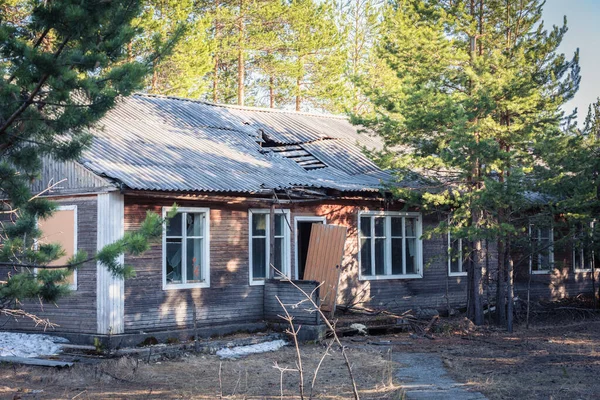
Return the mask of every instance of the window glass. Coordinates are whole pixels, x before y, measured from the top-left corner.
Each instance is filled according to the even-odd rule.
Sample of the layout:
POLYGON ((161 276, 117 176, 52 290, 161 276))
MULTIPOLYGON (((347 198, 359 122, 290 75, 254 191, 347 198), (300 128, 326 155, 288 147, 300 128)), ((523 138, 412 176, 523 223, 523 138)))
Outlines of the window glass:
POLYGON ((168 283, 182 283, 182 267, 181 269, 182 261, 182 243, 181 239, 172 239, 168 238, 166 244, 166 278, 168 283))
POLYGON ((187 235, 189 237, 199 237, 203 236, 204 225, 204 221, 205 217, 204 213, 186 213, 186 217, 187 235))
POLYGON ((167 231, 167 236, 181 236, 182 234, 182 223, 183 213, 178 213, 172 218, 168 220, 167 231))
POLYGON ((266 238, 252 238, 252 264, 253 280, 266 278, 266 262, 267 258, 266 251, 266 238))
POLYGON ((401 237, 403 236, 402 227, 402 218, 395 217, 391 217, 391 228, 392 232, 391 233, 393 237, 401 237))
POLYGON ((208 267, 205 253, 205 232, 207 228, 207 214, 204 212, 190 212, 180 211, 175 217, 171 218, 166 230, 167 234, 165 240, 165 260, 164 260, 166 280, 166 284, 177 284, 200 283, 208 281, 207 272, 208 267))
POLYGON ((200 282, 203 280, 202 273, 202 264, 203 260, 202 255, 202 239, 195 238, 193 239, 187 239, 187 261, 186 259, 187 267, 187 282, 200 282))
POLYGON ((371 218, 369 217, 361 217, 360 220, 360 227, 361 233, 360 231, 361 236, 366 237, 370 237, 371 235, 371 218))
POLYGON ((267 218, 268 214, 254 213, 252 217, 252 236, 266 236, 267 222, 267 218))
POLYGON ((371 254, 372 256, 371 248, 372 248, 371 244, 372 239, 368 238, 360 238, 361 246, 360 252, 361 264, 361 273, 364 275, 372 275, 372 259, 371 254))
POLYGON ((385 217, 376 217, 374 223, 375 221, 375 236, 377 237, 381 237, 386 235, 385 228, 385 217))
POLYGON ((450 273, 458 273, 463 272, 462 269, 461 250, 462 252, 461 240, 457 239, 451 241, 450 252, 450 273))
POLYGON ((270 214, 269 210, 259 211, 250 211, 251 228, 250 233, 251 258, 250 262, 251 274, 251 282, 259 282, 271 276, 279 277, 278 273, 271 274, 269 262, 271 247, 271 239, 273 239, 273 259, 270 261, 276 269, 285 275, 289 275, 289 256, 288 245, 290 238, 290 229, 284 213, 278 212, 274 214, 274 228, 273 237, 269 234, 270 230, 270 214))
POLYGON ((360 218, 359 242, 360 246, 360 267, 361 275, 366 277, 379 276, 401 277, 403 275, 417 275, 421 273, 422 267, 421 252, 420 248, 421 243, 417 235, 419 221, 417 217, 396 215, 363 215, 360 218), (374 236, 371 236, 371 227, 373 227, 374 236))
POLYGON ((403 273, 403 238, 392 238, 392 274, 398 275, 403 273))

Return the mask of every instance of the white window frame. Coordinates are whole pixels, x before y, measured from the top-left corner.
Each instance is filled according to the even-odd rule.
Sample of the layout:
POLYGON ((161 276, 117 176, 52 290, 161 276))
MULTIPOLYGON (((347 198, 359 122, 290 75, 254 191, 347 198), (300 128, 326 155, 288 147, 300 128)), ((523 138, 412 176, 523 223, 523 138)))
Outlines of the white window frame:
MULTIPOLYGON (((589 260, 590 264, 590 268, 577 268, 575 262, 576 250, 577 249, 573 248, 572 253, 572 261, 573 269, 575 273, 581 273, 592 272, 593 270, 592 265, 595 261, 595 255, 593 251, 591 253, 591 260, 589 260)), ((584 261, 585 263, 584 256, 584 248, 580 249, 580 260, 584 261)), ((591 222, 590 223, 590 228, 593 230, 595 222, 593 221, 591 222)))
POLYGON ((320 222, 324 225, 327 225, 326 217, 322 216, 294 216, 294 242, 295 264, 294 273, 295 279, 299 279, 299 267, 298 246, 298 222, 320 222))
POLYGON ((457 260, 459 268, 459 272, 452 272, 451 268, 452 260, 452 249, 451 245, 452 241, 450 232, 448 232, 448 263, 448 276, 453 277, 467 276, 468 272, 463 269, 463 253, 462 238, 458 239, 458 243, 459 253, 457 256, 457 260))
MULTIPOLYGON (((549 263, 550 265, 548 270, 533 270, 533 256, 537 255, 538 259, 538 265, 542 264, 541 263, 541 255, 538 251, 536 254, 531 254, 529 258, 529 270, 530 274, 537 275, 546 275, 551 274, 555 268, 554 257, 554 235, 553 226, 548 227, 549 231, 549 240, 551 244, 548 249, 549 259, 549 263)), ((541 228, 529 223, 529 238, 532 243, 535 239, 539 243, 541 239, 541 228), (537 232, 537 238, 532 237, 532 231, 534 228, 537 232)))
MULTIPOLYGON (((249 276, 249 284, 252 286, 264 285, 265 281, 270 275, 270 236, 271 238, 270 231, 271 226, 270 219, 270 209, 261 209, 253 208, 248 210, 248 234, 249 256, 248 262, 249 276), (252 219, 254 214, 266 214, 266 235, 265 246, 267 265, 265 266, 266 270, 266 278, 254 280, 253 275, 252 261, 253 257, 252 234, 252 219)), ((283 267, 281 272, 286 276, 290 278, 291 266, 291 230, 289 225, 290 223, 290 209, 275 209, 274 214, 284 214, 284 227, 283 231, 284 247, 284 256, 282 257, 283 267)))
MULTIPOLYGON (((77 205, 61 205, 56 208, 56 211, 74 211, 74 250, 77 254, 78 246, 78 220, 77 205)), ((72 271, 73 283, 68 285, 70 290, 76 291, 78 287, 78 283, 77 268, 72 271)), ((34 242, 34 248, 37 252, 38 246, 38 242, 37 238, 34 242)), ((39 268, 34 268, 33 273, 37 274, 39 268)), ((36 229, 38 226, 38 220, 36 217, 36 229)))
MULTIPOLYGON (((363 281, 376 280, 405 279, 419 279, 423 278, 423 269, 422 228, 422 217, 421 213, 415 212, 372 211, 371 211, 359 211, 357 224, 358 228, 357 236, 358 244, 358 254, 359 280, 363 281), (364 216, 373 216, 386 217, 386 250, 384 267, 386 272, 386 275, 363 275, 361 263, 361 248, 360 244, 361 220, 364 216), (413 274, 391 274, 392 262, 391 239, 392 239, 391 228, 391 217, 407 217, 416 219, 415 231, 416 241, 416 253, 417 263, 416 267, 417 273, 413 274)), ((371 265, 375 266, 375 252, 372 248, 371 255, 371 265)), ((375 238, 374 232, 375 228, 372 218, 371 229, 371 238, 375 238)), ((405 230, 405 221, 403 218, 403 243, 406 243, 405 230)), ((406 245, 403 245, 403 259, 405 261, 406 245)), ((407 266, 403 260, 403 272, 407 266)), ((372 245, 373 247, 375 242, 373 239, 372 245)))
MULTIPOLYGON (((163 222, 162 243, 162 286, 163 290, 173 290, 199 288, 210 288, 210 209, 201 207, 177 207, 177 215, 181 213, 205 213, 205 220, 203 236, 203 251, 202 276, 205 277, 204 282, 184 283, 167 283, 166 274, 166 254, 167 224, 163 222)), ((182 224, 182 255, 187 253, 186 251, 187 241, 184 234, 185 224, 182 224)), ((163 207, 162 212, 163 219, 166 219, 167 215, 174 207, 163 207)), ((187 274, 187 266, 182 262, 182 275, 187 274)))

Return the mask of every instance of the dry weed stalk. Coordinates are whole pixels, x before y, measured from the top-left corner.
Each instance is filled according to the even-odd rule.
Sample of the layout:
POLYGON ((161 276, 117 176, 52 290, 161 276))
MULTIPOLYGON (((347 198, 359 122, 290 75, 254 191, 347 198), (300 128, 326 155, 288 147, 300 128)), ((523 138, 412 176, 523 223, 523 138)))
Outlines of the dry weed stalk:
MULTIPOLYGON (((360 400, 355 378, 352 371, 352 367, 346 353, 346 347, 341 342, 335 330, 335 325, 325 314, 317 303, 313 299, 314 294, 322 284, 319 285, 309 294, 295 283, 287 276, 280 271, 271 264, 271 268, 280 276, 284 282, 288 282, 302 294, 306 298, 292 306, 295 308, 306 301, 313 307, 308 312, 318 312, 328 329, 332 332, 333 340, 339 347, 349 374, 352 386, 354 398, 356 400, 360 400)), ((286 315, 290 316, 285 306, 277 299, 285 311, 286 315)), ((289 317, 292 319, 289 323, 293 326, 293 317, 289 317)), ((296 343, 298 357, 301 357, 296 343)), ((297 344, 297 339, 295 336, 294 338, 297 344)), ((304 395, 302 391, 300 395, 304 395)))
MULTIPOLYGON (((297 372, 300 370, 298 369, 294 369, 286 367, 280 367, 277 362, 275 362, 273 368, 277 369, 280 373, 280 398, 283 400, 284 396, 283 389, 283 374, 286 372, 297 372)), ((303 392, 301 392, 301 397, 303 400, 303 392)), ((302 386, 302 377, 301 380, 301 388, 302 386)))
MULTIPOLYGON (((304 381, 301 355, 297 336, 299 331, 302 327, 295 328, 293 321, 293 317, 289 313, 286 307, 281 301, 277 295, 275 297, 283 309, 286 316, 279 316, 290 324, 290 328, 285 331, 293 338, 296 351, 297 363, 297 371, 299 372, 300 384, 299 382, 300 395, 301 399, 304 400, 304 381)), ((283 375, 283 370, 281 373, 281 380, 283 375)))

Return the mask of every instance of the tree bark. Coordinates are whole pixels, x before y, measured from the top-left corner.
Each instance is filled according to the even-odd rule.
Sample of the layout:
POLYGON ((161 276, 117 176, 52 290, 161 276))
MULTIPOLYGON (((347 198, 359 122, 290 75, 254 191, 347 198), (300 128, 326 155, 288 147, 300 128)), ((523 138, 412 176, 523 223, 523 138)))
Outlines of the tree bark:
POLYGON ((272 74, 269 78, 269 92, 270 108, 274 108, 274 78, 272 74))
POLYGON ((513 325, 514 313, 513 309, 514 301, 514 283, 513 276, 514 268, 513 261, 511 253, 511 240, 509 235, 506 243, 507 251, 507 257, 505 258, 507 262, 507 270, 508 274, 507 279, 507 331, 511 334, 513 331, 513 325))
POLYGON ((301 83, 300 78, 297 78, 296 83, 296 89, 295 108, 296 111, 300 111, 301 109, 301 83))
POLYGON ((244 0, 240 0, 240 14, 238 22, 238 31, 239 29, 238 41, 238 97, 237 101, 238 105, 243 106, 244 104, 244 93, 245 69, 244 48, 243 44, 244 44, 245 27, 244 24, 244 0))

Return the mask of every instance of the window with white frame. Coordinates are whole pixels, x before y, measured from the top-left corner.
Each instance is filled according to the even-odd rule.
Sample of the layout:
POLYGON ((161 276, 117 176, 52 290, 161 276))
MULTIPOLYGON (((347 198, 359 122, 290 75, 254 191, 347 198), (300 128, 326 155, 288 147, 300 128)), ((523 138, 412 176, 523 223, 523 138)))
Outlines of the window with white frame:
POLYGON ((420 213, 384 212, 361 212, 359 216, 359 257, 360 279, 375 279, 416 278, 422 277, 422 242, 420 238, 422 229, 420 213))
POLYGON ((534 274, 539 274, 550 273, 554 266, 553 231, 552 227, 529 224, 529 234, 531 242, 530 271, 534 274))
POLYGON ((448 232, 448 271, 450 276, 466 276, 467 274, 465 259, 465 255, 463 251, 463 243, 462 239, 452 238, 450 232, 448 232))
POLYGON ((249 250, 250 270, 249 277, 251 285, 263 284, 265 279, 269 277, 269 267, 271 263, 275 268, 286 276, 290 276, 290 241, 289 210, 275 210, 274 215, 274 251, 273 260, 270 260, 271 236, 270 210, 266 209, 251 209, 249 213, 249 250))
POLYGON ((593 249, 593 234, 595 223, 592 221, 589 225, 589 231, 587 231, 583 225, 578 225, 573 243, 573 265, 575 272, 591 272, 595 262, 595 255, 593 249))
MULTIPOLYGON (((176 214, 166 222, 163 232, 163 289, 206 287, 210 287, 209 260, 209 219, 210 211, 206 208, 197 208, 179 207, 176 214)), ((163 217, 167 217, 170 208, 163 208, 163 217)))

